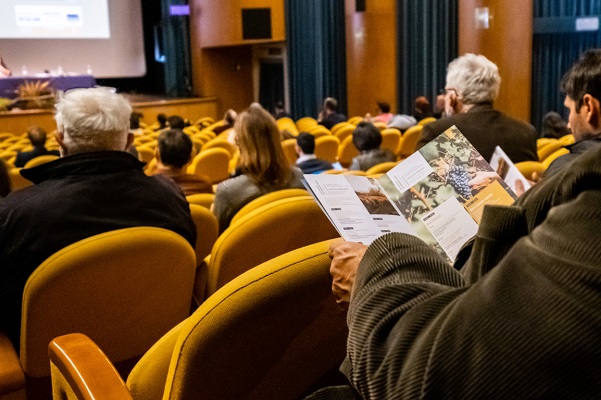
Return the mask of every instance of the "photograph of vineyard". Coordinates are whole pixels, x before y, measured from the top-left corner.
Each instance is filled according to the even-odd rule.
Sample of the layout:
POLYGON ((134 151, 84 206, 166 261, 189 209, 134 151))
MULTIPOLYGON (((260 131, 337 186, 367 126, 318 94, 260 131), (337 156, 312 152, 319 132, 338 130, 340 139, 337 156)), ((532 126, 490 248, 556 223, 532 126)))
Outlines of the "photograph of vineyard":
POLYGON ((375 179, 371 178, 367 178, 367 185, 365 179, 361 177, 358 177, 362 179, 353 179, 353 177, 348 177, 348 180, 354 191, 369 213, 373 215, 399 215, 389 200, 377 184, 375 179))

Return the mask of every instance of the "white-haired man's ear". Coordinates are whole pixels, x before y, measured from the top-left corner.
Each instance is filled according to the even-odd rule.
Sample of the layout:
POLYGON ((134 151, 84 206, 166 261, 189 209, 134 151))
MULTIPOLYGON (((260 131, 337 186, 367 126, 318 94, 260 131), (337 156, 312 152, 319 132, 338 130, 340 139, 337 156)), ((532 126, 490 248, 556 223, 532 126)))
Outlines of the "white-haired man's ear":
POLYGON ((64 134, 61 128, 58 129, 54 131, 54 136, 56 140, 60 147, 60 156, 63 157, 68 155, 68 152, 64 142, 64 134))

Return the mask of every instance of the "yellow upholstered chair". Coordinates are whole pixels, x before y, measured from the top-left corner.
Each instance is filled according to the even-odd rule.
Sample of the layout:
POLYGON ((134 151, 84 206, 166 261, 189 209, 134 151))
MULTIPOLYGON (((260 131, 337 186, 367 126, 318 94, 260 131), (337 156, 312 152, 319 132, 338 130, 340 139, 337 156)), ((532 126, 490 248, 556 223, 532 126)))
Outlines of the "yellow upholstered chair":
POLYGON ((385 162, 376 165, 370 168, 364 173, 368 176, 370 176, 376 174, 381 174, 386 173, 396 166, 399 162, 385 162))
POLYGON ((426 117, 428 118, 423 118, 423 119, 417 122, 417 124, 422 126, 430 123, 436 121, 436 118, 434 117, 426 117))
POLYGON ((41 155, 30 160, 25 164, 23 168, 31 168, 48 162, 53 161, 59 158, 59 156, 55 155, 41 155))
POLYGON ((276 120, 276 124, 279 130, 282 130, 287 128, 291 125, 295 125, 295 122, 289 117, 283 117, 276 120))
POLYGON ((332 174, 339 175, 337 174, 342 174, 347 170, 339 169, 329 169, 331 170, 326 170, 320 173, 327 174, 332 174))
POLYGON ((352 127, 352 129, 355 129, 355 126, 347 121, 343 121, 336 124, 330 129, 332 135, 336 135, 337 132, 342 129, 346 127, 352 127))
POLYGON ((548 156, 541 162, 545 168, 545 169, 549 167, 552 162, 557 158, 561 156, 569 153, 569 150, 565 148, 561 147, 548 156))
POLYGON ((336 130, 336 133, 332 132, 334 136, 336 136, 342 143, 346 137, 351 136, 353 132, 356 128, 356 126, 351 124, 348 124, 336 130))
POLYGON ((348 175, 363 176, 367 176, 366 172, 361 170, 344 170, 341 174, 348 175))
POLYGON ((318 124, 317 120, 311 117, 304 117, 296 121, 296 126, 299 132, 307 132, 310 128, 318 125, 318 124))
POLYGON ((402 135, 399 129, 393 128, 387 128, 381 131, 382 141, 381 148, 390 150, 394 155, 398 154, 398 152, 402 135))
POLYGON ((197 193, 199 194, 195 194, 187 196, 186 197, 186 198, 190 204, 194 204, 199 205, 207 209, 210 209, 214 201, 214 199, 215 195, 211 193, 197 193))
POLYGON ((357 125, 364 120, 364 117, 360 116, 354 116, 349 119, 348 122, 356 126, 357 125))
POLYGON ((297 143, 296 139, 292 138, 291 139, 287 139, 281 142, 282 147, 284 154, 290 165, 295 165, 297 158, 298 160, 298 155, 296 151, 296 143, 297 143))
POLYGON ((316 125, 305 131, 311 134, 316 138, 318 138, 324 136, 330 136, 331 134, 330 130, 324 126, 322 125, 316 125))
POLYGON ((352 139, 352 134, 344 139, 341 143, 339 147, 338 156, 337 158, 339 163, 345 168, 349 167, 351 163, 353 158, 359 155, 359 151, 354 145, 352 139))
POLYGON ((195 290, 195 299, 199 301, 213 294, 222 286, 244 272, 263 262, 292 250, 323 240, 339 237, 340 236, 314 199, 307 196, 287 198, 274 201, 251 212, 238 220, 235 224, 231 224, 219 237, 213 248, 206 267, 206 273, 201 269, 197 275, 195 290), (202 293, 204 280, 206 279, 206 293, 202 293))
POLYGON ((289 189, 285 189, 279 190, 265 194, 251 201, 241 208, 233 217, 230 224, 234 224, 243 217, 255 210, 278 200, 295 197, 311 197, 310 193, 307 190, 298 188, 291 188, 289 189))
POLYGON ((164 399, 178 400, 193 399, 272 399, 287 400, 300 399, 322 387, 342 383, 338 369, 346 354, 346 338, 348 333, 344 314, 339 311, 331 292, 330 261, 327 252, 330 241, 325 241, 293 251, 259 265, 228 283, 200 306, 189 318, 171 331, 155 344, 138 363, 129 376, 126 387, 112 368, 109 360, 92 341, 82 335, 74 334, 56 338, 49 346, 55 399, 133 399, 137 400, 164 399))
POLYGON ((202 129, 209 126, 215 122, 214 118, 210 117, 202 117, 195 121, 194 125, 195 125, 202 129))
POLYGON ((21 168, 9 168, 8 171, 9 178, 11 182, 11 190, 14 191, 21 189, 25 187, 33 185, 33 182, 30 181, 22 176, 20 173, 21 168))
POLYGON ((330 135, 315 138, 315 148, 314 152, 317 158, 323 159, 333 163, 337 162, 338 151, 340 144, 340 140, 336 136, 330 135))
MULTIPOLYGON (((54 337, 75 332, 84 333, 102 346, 113 362, 119 363, 120 371, 128 372, 134 362, 168 331, 189 316, 195 272, 195 254, 189 243, 179 235, 171 231, 153 227, 134 227, 103 233, 75 243, 57 252, 41 264, 27 280, 23 295, 20 353, 20 364, 27 379, 27 399, 49 398, 50 368, 48 357, 48 345, 54 337)), ((0 365, 8 361, 4 355, 0 354, 0 365)))
POLYGON ((204 175, 208 177, 213 184, 218 183, 228 178, 229 178, 229 164, 231 157, 231 153, 225 149, 216 147, 201 151, 198 155, 195 156, 188 168, 188 173, 198 175, 204 175))
POLYGON ((142 145, 137 147, 136 148, 136 149, 138 153, 138 159, 143 162, 148 163, 153 159, 155 158, 155 149, 148 144, 150 143, 146 143, 142 145))
POLYGON ((201 152, 213 148, 222 148, 226 150, 230 153, 230 159, 234 155, 237 150, 237 146, 231 143, 226 139, 220 138, 216 138, 208 142, 203 144, 201 152))
POLYGON ((412 127, 411 127, 405 131, 402 137, 399 145, 398 156, 399 158, 403 159, 408 157, 415 152, 417 143, 421 135, 421 132, 423 128, 423 125, 417 125, 412 127))
POLYGON ((525 161, 523 162, 514 163, 516 167, 525 178, 530 180, 532 179, 532 175, 535 171, 539 176, 542 176, 547 167, 543 163, 535 161, 525 161))
POLYGON ((572 133, 567 135, 565 135, 558 139, 564 146, 567 146, 572 144, 575 143, 575 139, 572 133))
POLYGON ((564 145, 564 144, 558 140, 555 140, 555 141, 548 143, 537 150, 538 158, 540 162, 542 162, 549 156, 555 152, 565 146, 564 145))
POLYGON ((199 265, 211 252, 213 246, 216 241, 219 234, 218 229, 218 221, 214 214, 207 208, 197 204, 189 204, 191 214, 196 226, 196 231, 197 235, 195 248, 196 258, 196 265, 199 265))
POLYGON ((382 130, 387 129, 387 127, 386 123, 382 122, 373 122, 373 125, 381 131, 384 131, 382 130))
POLYGON ((536 140, 537 145, 537 149, 541 149, 544 146, 550 143, 557 141, 557 139, 553 138, 540 138, 536 140))

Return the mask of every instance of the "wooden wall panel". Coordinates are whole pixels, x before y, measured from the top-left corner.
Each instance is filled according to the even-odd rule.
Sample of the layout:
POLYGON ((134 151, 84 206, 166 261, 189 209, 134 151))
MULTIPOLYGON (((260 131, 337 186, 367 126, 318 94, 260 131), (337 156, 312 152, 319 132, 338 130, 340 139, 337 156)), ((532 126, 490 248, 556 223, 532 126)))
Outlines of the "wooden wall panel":
POLYGON ((531 1, 481 0, 459 0, 459 53, 463 54, 467 52, 482 54, 498 65, 502 80, 500 93, 495 105, 499 109, 517 118, 530 121, 531 91, 532 50, 533 6, 531 1), (488 7, 492 16, 489 29, 477 29, 475 21, 475 11, 476 7, 488 7))
POLYGON ((347 65, 348 116, 363 115, 368 112, 374 113, 377 101, 385 101, 391 104, 392 112, 397 113, 396 42, 396 0, 366 0, 366 11, 359 13, 355 12, 355 0, 345 0, 347 65))

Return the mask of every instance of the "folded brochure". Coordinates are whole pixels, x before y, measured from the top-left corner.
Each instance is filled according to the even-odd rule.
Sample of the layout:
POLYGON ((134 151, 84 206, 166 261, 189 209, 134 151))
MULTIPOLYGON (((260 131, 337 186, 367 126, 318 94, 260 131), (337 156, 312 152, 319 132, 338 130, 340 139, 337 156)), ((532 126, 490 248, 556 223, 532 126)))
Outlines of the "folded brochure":
POLYGON ((461 247, 476 234, 484 206, 488 204, 510 205, 518 198, 513 191, 461 133, 457 128, 453 126, 379 178, 337 174, 304 175, 304 182, 334 226, 345 240, 369 244, 378 237, 389 232, 399 232, 411 234, 419 237, 431 246, 450 262, 454 261, 461 247))

